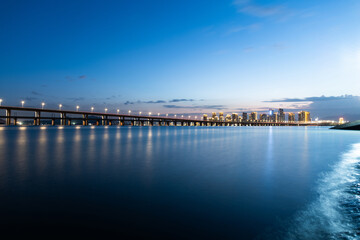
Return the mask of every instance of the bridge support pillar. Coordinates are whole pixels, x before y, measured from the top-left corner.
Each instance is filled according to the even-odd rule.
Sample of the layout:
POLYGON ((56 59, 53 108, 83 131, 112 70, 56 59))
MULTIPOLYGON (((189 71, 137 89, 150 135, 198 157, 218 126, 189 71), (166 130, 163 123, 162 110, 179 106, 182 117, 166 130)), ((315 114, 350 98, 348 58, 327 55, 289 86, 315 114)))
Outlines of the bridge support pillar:
POLYGON ((88 125, 88 115, 87 114, 83 114, 83 122, 82 120, 83 124, 81 125, 86 126, 88 125))
POLYGON ((11 125, 11 110, 10 109, 6 109, 6 118, 7 116, 6 121, 6 125, 11 125))
POLYGON ((39 126, 40 124, 40 118, 41 114, 40 111, 35 111, 35 114, 34 125, 39 126))
POLYGON ((60 113, 60 125, 66 125, 66 113, 60 113))
POLYGON ((17 118, 15 116, 14 120, 14 124, 16 127, 17 123, 17 118))

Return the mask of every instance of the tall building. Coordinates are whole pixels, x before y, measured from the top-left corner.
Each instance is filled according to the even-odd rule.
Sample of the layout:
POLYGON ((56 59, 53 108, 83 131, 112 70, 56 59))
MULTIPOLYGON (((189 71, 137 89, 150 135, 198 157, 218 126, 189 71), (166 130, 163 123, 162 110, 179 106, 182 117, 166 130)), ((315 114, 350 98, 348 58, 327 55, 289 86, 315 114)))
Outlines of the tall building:
POLYGON ((207 114, 203 114, 203 119, 204 121, 208 121, 208 115, 207 114))
POLYGON ((218 116, 217 118, 216 112, 212 112, 212 120, 214 121, 218 121, 218 116))
POLYGON ((260 114, 259 120, 262 122, 266 122, 267 120, 267 114, 260 114))
POLYGON ((244 112, 242 114, 242 120, 243 122, 248 120, 247 114, 248 113, 244 112))
POLYGON ((234 122, 238 122, 239 121, 239 117, 237 113, 232 113, 232 121, 234 122))
POLYGON ((281 108, 279 108, 278 115, 279 113, 279 117, 278 121, 281 122, 285 122, 285 114, 283 109, 281 108))
POLYGON ((231 122, 232 120, 232 116, 229 114, 227 114, 225 118, 226 123, 227 122, 231 122))
POLYGON ((295 114, 293 113, 288 113, 288 122, 295 122, 295 114))
POLYGON ((276 112, 274 112, 273 117, 273 122, 279 122, 279 114, 276 112))
POLYGON ((220 121, 224 121, 224 113, 223 112, 219 112, 219 119, 220 121))
POLYGON ((250 117, 249 115, 249 120, 252 121, 256 121, 257 119, 257 112, 251 112, 250 117))
POLYGON ((310 116, 310 112, 304 111, 302 111, 298 113, 298 121, 301 122, 310 122, 311 120, 310 116))

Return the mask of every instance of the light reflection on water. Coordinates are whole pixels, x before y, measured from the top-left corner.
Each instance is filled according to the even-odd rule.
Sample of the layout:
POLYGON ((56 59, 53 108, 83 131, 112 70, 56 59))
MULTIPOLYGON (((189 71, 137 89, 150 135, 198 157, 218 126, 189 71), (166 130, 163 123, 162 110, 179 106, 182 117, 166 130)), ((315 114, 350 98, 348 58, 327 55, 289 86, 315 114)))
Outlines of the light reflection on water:
MULTIPOLYGON (((331 131, 325 128, 277 127, 117 127, 110 127, 54 127, 0 128, 0 197, 2 201, 0 211, 13 207, 16 199, 20 214, 28 208, 52 213, 54 207, 81 215, 80 208, 89 212, 95 211, 92 207, 100 205, 108 206, 111 210, 98 213, 98 218, 103 219, 103 223, 94 220, 100 228, 104 223, 110 228, 124 230, 122 223, 135 217, 137 221, 126 223, 137 229, 142 229, 146 224, 150 224, 149 235, 157 233, 156 226, 163 226, 171 231, 182 232, 179 226, 186 224, 198 237, 251 238, 268 228, 276 228, 277 219, 289 219, 300 209, 315 198, 314 187, 320 173, 330 170, 331 163, 336 163, 343 150, 348 146, 360 140, 355 132, 331 131), (56 197, 49 199, 45 198, 49 192, 56 197), (20 201, 24 194, 28 194, 25 202, 20 201), (71 209, 63 209, 63 202, 69 203, 65 207, 71 209), (46 203, 41 206, 36 205, 38 201, 46 203), (104 219, 115 218, 108 223, 104 219), (225 233, 221 229, 227 229, 225 233)), ((86 219, 75 219, 86 223, 86 219)), ((3 218, 7 216, 4 211, 3 218)))

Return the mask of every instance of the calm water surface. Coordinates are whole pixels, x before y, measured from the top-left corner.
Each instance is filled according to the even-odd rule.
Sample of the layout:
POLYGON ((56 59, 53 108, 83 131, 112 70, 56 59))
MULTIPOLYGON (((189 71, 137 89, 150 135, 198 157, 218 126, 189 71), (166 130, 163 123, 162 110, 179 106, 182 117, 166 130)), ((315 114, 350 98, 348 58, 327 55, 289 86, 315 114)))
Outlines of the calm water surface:
POLYGON ((101 236, 110 235, 138 237, 220 239, 357 239, 360 227, 359 220, 360 132, 330 130, 320 127, 119 127, 73 128, 44 127, 10 128, 0 127, 0 231, 5 234, 25 234, 75 236, 101 236))

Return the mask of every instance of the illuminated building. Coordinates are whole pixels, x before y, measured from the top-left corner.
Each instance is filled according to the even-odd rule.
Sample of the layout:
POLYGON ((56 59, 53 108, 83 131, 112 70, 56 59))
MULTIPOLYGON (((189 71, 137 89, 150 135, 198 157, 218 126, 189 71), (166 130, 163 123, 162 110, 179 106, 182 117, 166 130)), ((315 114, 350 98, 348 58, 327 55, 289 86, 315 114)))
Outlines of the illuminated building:
POLYGON ((246 111, 245 113, 244 111, 242 114, 242 121, 247 121, 248 120, 247 115, 246 111))
POLYGON ((252 112, 250 115, 249 120, 252 121, 256 121, 257 119, 257 112, 252 112))
POLYGON ((227 122, 231 122, 232 120, 232 116, 229 114, 227 114, 225 118, 226 123, 227 122))
POLYGON ((261 122, 266 122, 267 120, 267 114, 260 114, 259 119, 261 122))
POLYGON ((293 113, 288 113, 288 122, 295 122, 295 114, 293 113))
POLYGON ((208 121, 208 115, 207 114, 203 114, 203 119, 204 121, 208 121))
POLYGON ((310 116, 310 112, 304 111, 302 111, 298 113, 298 121, 301 122, 310 122, 311 120, 310 116))
POLYGON ((239 121, 239 117, 237 113, 232 113, 232 121, 234 122, 238 122, 239 121))
POLYGON ((224 116, 223 112, 219 112, 219 119, 220 121, 224 121, 224 116))
POLYGON ((279 114, 276 112, 274 112, 273 117, 273 122, 279 122, 279 114))
POLYGON ((343 117, 340 117, 339 120, 339 124, 344 124, 345 122, 343 117))
POLYGON ((212 120, 214 121, 218 121, 218 118, 215 112, 212 112, 212 120))
POLYGON ((278 113, 274 112, 274 110, 272 109, 269 110, 268 121, 271 122, 277 122, 278 120, 278 113))
POLYGON ((279 113, 279 117, 278 121, 281 122, 285 122, 285 114, 283 109, 281 108, 279 108, 278 115, 279 113))

